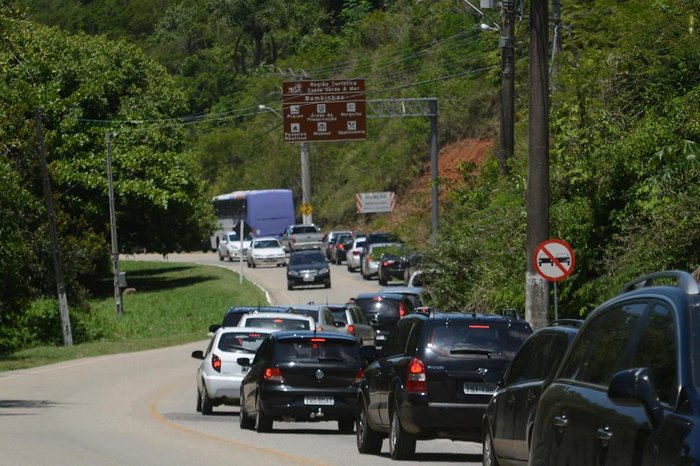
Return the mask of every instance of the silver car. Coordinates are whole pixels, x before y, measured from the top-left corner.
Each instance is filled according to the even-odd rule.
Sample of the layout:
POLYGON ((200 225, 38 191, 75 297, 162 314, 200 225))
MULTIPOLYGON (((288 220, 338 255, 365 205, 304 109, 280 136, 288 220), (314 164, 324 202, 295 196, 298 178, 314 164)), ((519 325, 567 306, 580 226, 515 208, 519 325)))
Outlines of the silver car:
POLYGON ((352 245, 350 249, 348 250, 346 259, 347 267, 348 272, 355 272, 360 266, 361 253, 365 242, 367 237, 359 237, 354 240, 352 245))
POLYGON ((361 346, 374 346, 375 342, 375 331, 367 320, 364 314, 359 306, 350 303, 343 305, 325 305, 331 312, 339 330, 343 331, 355 336, 361 346))
POLYGON ((364 248, 360 265, 360 270, 362 277, 367 281, 378 274, 379 264, 379 255, 376 251, 383 248, 400 247, 402 243, 374 243, 364 248))

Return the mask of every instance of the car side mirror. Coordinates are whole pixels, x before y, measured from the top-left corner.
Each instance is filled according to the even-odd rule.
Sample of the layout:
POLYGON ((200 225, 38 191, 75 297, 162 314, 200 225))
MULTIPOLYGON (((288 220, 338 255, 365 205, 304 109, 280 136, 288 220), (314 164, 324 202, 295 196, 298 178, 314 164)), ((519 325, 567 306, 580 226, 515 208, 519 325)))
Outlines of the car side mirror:
POLYGON ((204 355, 202 350, 196 350, 191 353, 191 357, 197 359, 202 360, 204 359, 204 355))
POLYGON ((237 358, 237 362, 240 366, 245 367, 250 367, 251 365, 251 363, 250 358, 244 357, 239 357, 241 358, 237 358))
POLYGON ((209 326, 209 332, 212 334, 216 332, 220 327, 221 329, 221 325, 217 324, 213 324, 209 326))
POLYGON ((634 368, 621 371, 614 375, 608 389, 608 397, 615 402, 623 402, 636 401, 641 403, 644 407, 654 427, 658 426, 663 418, 663 411, 660 404, 650 368, 634 368))

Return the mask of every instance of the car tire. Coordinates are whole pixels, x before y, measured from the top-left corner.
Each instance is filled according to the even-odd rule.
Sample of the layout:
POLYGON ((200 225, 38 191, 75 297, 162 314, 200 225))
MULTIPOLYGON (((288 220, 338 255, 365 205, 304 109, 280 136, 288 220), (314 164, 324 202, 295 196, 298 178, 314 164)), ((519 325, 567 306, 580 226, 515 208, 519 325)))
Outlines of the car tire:
POLYGON ((384 286, 386 286, 388 282, 380 275, 378 277, 379 285, 384 286))
POLYGON ((340 433, 348 434, 353 432, 355 424, 355 419, 351 417, 343 418, 338 420, 338 429, 340 433))
POLYGON ((201 413, 204 415, 211 415, 213 411, 213 401, 209 397, 207 393, 206 387, 205 385, 201 393, 201 413))
POLYGON ((202 409, 202 402, 201 395, 199 391, 199 389, 197 389, 196 411, 196 412, 201 413, 202 409))
POLYGON ((239 419, 240 430, 252 430, 255 426, 255 421, 250 417, 245 409, 245 401, 241 392, 240 402, 239 419))
POLYGON ((487 427, 487 430, 483 440, 482 446, 483 466, 499 466, 499 465, 493 450, 493 444, 492 437, 490 432, 487 427))
POLYGON ((390 457, 395 460, 405 460, 411 458, 415 453, 416 443, 416 439, 415 435, 411 434, 404 430, 401 425, 398 406, 394 406, 394 408, 391 412, 391 417, 389 441, 390 457))
POLYGON ((382 435, 378 432, 372 430, 368 423, 367 409, 364 402, 361 402, 356 424, 356 435, 358 451, 363 454, 380 454, 383 439, 382 435))
POLYGON ((218 253, 219 261, 223 261, 224 259, 223 255, 219 252, 218 253))
POLYGON ((347 268, 348 272, 353 273, 355 272, 355 268, 350 266, 350 265, 349 261, 347 264, 347 268))
POLYGON ((289 283, 287 284, 287 288, 289 291, 293 290, 293 285, 289 283))
POLYGON ((259 398, 256 405, 256 415, 254 425, 256 432, 261 433, 271 432, 273 425, 273 419, 265 414, 262 409, 259 398))
POLYGON ((331 283, 330 281, 326 283, 325 282, 324 287, 327 289, 331 288, 331 283))
POLYGON ((256 265, 253 259, 251 262, 251 266, 252 268, 256 268, 256 265))

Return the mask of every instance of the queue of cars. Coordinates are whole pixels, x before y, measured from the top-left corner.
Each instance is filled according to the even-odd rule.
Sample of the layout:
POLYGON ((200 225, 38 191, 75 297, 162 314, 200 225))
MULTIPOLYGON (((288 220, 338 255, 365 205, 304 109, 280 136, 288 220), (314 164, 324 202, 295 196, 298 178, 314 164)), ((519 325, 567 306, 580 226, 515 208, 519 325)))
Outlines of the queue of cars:
MULTIPOLYGON (((686 272, 672 271, 647 275, 627 285, 620 294, 593 311, 586 320, 559 321, 535 332, 515 314, 441 313, 424 306, 416 289, 392 286, 375 293, 359 295, 346 305, 292 306, 284 311, 311 318, 310 330, 270 333, 264 353, 236 354, 234 371, 240 377, 238 397, 207 392, 198 384, 197 409, 204 412, 212 406, 241 401, 241 427, 269 431, 275 420, 336 420, 341 433, 355 430, 358 452, 377 455, 387 437, 391 459, 411 459, 418 440, 437 438, 481 442, 484 465, 627 465, 700 464, 700 291, 694 278, 686 272), (290 367, 293 348, 305 368, 303 376, 290 367), (360 339, 360 325, 370 326, 373 339, 360 339)), ((387 239, 353 237, 345 254, 349 272, 371 260, 372 245, 387 239)), ((232 358, 217 354, 221 367, 230 368, 232 358)), ((213 365, 213 355, 199 354, 204 364, 213 365)), ((212 339, 209 354, 222 347, 212 339)), ((333 249, 319 251, 333 257, 333 249)), ((338 233, 337 244, 346 233, 338 233)))

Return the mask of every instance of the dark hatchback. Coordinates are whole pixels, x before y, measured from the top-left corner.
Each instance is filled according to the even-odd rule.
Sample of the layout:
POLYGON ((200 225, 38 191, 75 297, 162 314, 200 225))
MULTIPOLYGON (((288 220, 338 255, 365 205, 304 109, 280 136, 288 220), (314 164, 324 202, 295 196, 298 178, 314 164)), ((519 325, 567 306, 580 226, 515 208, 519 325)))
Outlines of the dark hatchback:
POLYGON ((401 280, 403 283, 406 268, 408 263, 408 252, 400 253, 386 253, 381 255, 378 261, 378 270, 377 272, 379 284, 383 286, 388 284, 389 281, 396 280, 401 280))
POLYGON ((363 374, 364 360, 361 356, 359 345, 354 337, 339 333, 306 331, 302 332, 277 332, 269 335, 260 346, 252 362, 247 358, 239 358, 238 363, 251 368, 241 383, 240 428, 254 429, 260 432, 271 432, 274 421, 320 421, 337 420, 340 432, 352 432, 357 406, 357 393, 359 382, 363 374))
POLYGON ((537 405, 543 391, 550 382, 564 355, 584 321, 578 320, 562 320, 554 322, 551 326, 538 330, 530 336, 517 353, 497 391, 491 399, 484 415, 482 430, 483 462, 485 466, 527 465, 530 443, 537 405))
POLYGON ((378 359, 368 366, 358 394, 357 445, 361 453, 379 453, 384 436, 389 438, 389 452, 392 459, 407 459, 414 455, 417 439, 447 438, 454 440, 480 441, 482 418, 489 401, 515 353, 533 331, 526 321, 495 315, 453 313, 438 314, 428 315, 416 314, 400 319, 379 354, 378 359))
POLYGON ((210 325, 209 330, 212 334, 222 327, 234 327, 238 325, 243 315, 255 312, 277 312, 275 313, 284 312, 289 312, 291 308, 287 306, 235 306, 228 309, 222 321, 222 325, 214 324, 210 325))
POLYGON ((645 276, 627 285, 622 293, 603 304, 589 315, 558 369, 553 381, 543 394, 537 409, 529 464, 538 466, 560 464, 575 465, 700 465, 700 291, 694 278, 684 271, 669 271, 645 276))
POLYGON ((308 286, 321 284, 326 288, 331 288, 331 281, 330 270, 326 259, 320 250, 310 250, 293 252, 290 257, 287 269, 287 288, 291 291, 294 287, 301 286, 308 286))
POLYGON ((410 297, 404 295, 387 292, 385 293, 380 292, 378 293, 361 293, 355 298, 355 302, 361 309, 364 314, 366 319, 373 328, 375 332, 375 346, 380 349, 384 342, 396 324, 401 318, 414 312, 415 307, 410 297))

